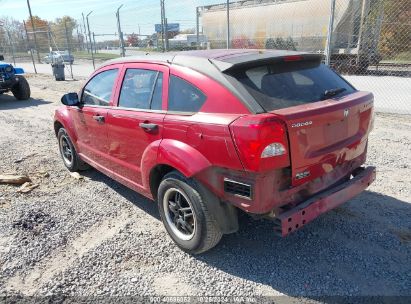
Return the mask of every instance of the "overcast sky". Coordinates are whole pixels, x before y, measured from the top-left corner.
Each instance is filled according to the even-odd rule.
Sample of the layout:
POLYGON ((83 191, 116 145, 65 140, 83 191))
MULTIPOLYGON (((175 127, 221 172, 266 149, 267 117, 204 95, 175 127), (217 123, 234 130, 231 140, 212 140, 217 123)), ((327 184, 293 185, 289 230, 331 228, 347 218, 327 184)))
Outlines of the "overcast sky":
MULTIPOLYGON (((43 19, 52 20, 58 17, 68 15, 82 22, 81 17, 83 11, 85 15, 93 9, 93 12, 89 18, 91 30, 98 34, 113 34, 117 31, 116 26, 115 11, 122 3, 124 5, 120 12, 122 27, 122 31, 127 34, 134 32, 138 33, 140 27, 141 34, 152 34, 154 31, 154 23, 160 23, 160 0, 31 0, 30 2, 33 15, 37 15, 43 19)), ((169 23, 180 23, 180 28, 184 29, 189 28, 194 28, 196 24, 195 19, 195 10, 196 6, 226 2, 223 0, 165 0, 165 4, 166 16, 169 23)), ((28 10, 26 0, 0 0, 0 16, 10 16, 20 21, 28 17, 28 10)))

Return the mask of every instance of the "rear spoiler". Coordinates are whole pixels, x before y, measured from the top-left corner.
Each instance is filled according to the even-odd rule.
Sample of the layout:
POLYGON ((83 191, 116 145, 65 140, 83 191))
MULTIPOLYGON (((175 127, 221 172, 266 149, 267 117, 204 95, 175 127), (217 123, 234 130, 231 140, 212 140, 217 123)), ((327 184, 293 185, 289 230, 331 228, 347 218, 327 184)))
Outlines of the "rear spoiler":
POLYGON ((294 52, 287 55, 276 56, 274 52, 255 52, 242 56, 234 57, 227 58, 225 61, 213 59, 209 59, 211 63, 217 67, 221 72, 227 72, 238 68, 242 68, 248 66, 253 66, 262 65, 270 63, 284 62, 307 61, 316 61, 321 62, 323 59, 323 54, 301 53, 294 52))

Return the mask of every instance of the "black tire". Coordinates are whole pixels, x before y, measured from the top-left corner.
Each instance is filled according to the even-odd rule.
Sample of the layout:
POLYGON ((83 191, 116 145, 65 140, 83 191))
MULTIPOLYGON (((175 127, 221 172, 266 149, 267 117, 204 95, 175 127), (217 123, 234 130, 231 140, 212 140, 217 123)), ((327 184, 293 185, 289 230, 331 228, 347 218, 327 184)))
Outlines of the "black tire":
MULTIPOLYGON (((222 233, 218 227, 200 193, 199 189, 194 180, 188 179, 175 170, 165 175, 158 189, 158 206, 161 218, 168 233, 175 243, 183 250, 191 254, 198 254, 206 251, 216 246, 221 239, 222 233), (171 211, 169 196, 173 191, 179 194, 182 200, 188 202, 185 206, 189 206, 193 214, 194 223, 194 227, 191 238, 184 239, 177 235, 178 225, 171 223, 173 215, 175 221, 175 212, 171 211), (166 213, 168 213, 168 220, 166 213)), ((190 237, 188 232, 184 237, 190 237)), ((180 234, 184 233, 180 231, 180 234)))
POLYGON ((11 90, 15 98, 19 100, 27 100, 30 98, 31 92, 29 84, 25 77, 19 75, 15 77, 19 78, 18 79, 18 82, 13 86, 11 90))
POLYGON ((60 128, 57 134, 57 136, 59 147, 60 154, 62 158, 64 164, 68 170, 72 172, 77 171, 89 169, 89 165, 80 159, 79 155, 78 155, 72 142, 65 129, 64 128, 60 128), (68 156, 68 151, 65 151, 65 144, 70 149, 71 157, 68 156))

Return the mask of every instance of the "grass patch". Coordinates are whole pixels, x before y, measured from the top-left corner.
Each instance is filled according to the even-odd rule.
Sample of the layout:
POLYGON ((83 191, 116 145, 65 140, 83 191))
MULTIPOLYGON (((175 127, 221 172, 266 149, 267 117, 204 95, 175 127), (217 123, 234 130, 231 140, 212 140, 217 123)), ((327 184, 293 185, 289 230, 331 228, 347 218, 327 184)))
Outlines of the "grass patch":
MULTIPOLYGON (((118 58, 121 56, 118 54, 102 53, 98 53, 98 52, 94 54, 94 58, 97 59, 108 60, 118 58)), ((92 54, 85 51, 80 51, 82 52, 76 52, 72 53, 74 57, 75 61, 77 59, 92 59, 92 54)))

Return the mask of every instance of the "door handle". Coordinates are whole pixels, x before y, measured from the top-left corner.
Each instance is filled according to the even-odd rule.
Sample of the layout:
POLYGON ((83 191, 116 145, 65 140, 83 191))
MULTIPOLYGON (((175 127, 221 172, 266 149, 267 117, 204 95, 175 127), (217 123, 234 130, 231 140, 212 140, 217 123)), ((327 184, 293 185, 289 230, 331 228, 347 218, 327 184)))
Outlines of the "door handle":
POLYGON ((139 123, 139 125, 144 131, 149 132, 156 130, 158 127, 158 125, 157 124, 149 123, 139 123))
POLYGON ((100 123, 104 123, 105 118, 103 118, 105 117, 100 115, 96 115, 92 117, 94 118, 93 119, 100 123))

